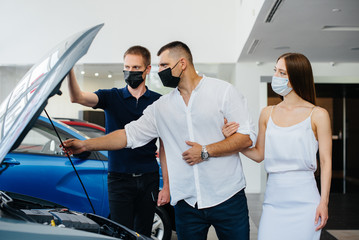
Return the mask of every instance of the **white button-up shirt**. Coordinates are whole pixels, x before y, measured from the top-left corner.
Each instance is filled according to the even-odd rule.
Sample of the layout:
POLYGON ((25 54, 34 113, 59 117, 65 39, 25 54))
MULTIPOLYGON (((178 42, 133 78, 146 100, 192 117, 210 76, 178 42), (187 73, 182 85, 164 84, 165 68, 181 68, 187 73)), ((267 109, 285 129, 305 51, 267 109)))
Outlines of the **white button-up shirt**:
POLYGON ((197 203, 199 208, 213 207, 227 200, 246 186, 239 153, 221 157, 211 157, 207 161, 191 166, 182 159, 182 153, 190 148, 184 141, 192 141, 202 145, 206 145, 225 140, 221 130, 225 119, 239 123, 238 133, 249 135, 254 145, 255 137, 254 127, 248 112, 246 100, 232 85, 224 81, 204 76, 192 93, 187 106, 177 88, 168 94, 163 96, 151 105, 146 108, 141 118, 126 125, 127 147, 134 148, 142 146, 154 138, 160 137, 163 142, 166 154, 171 197, 171 204, 175 205, 179 200, 184 200, 193 207, 197 203))

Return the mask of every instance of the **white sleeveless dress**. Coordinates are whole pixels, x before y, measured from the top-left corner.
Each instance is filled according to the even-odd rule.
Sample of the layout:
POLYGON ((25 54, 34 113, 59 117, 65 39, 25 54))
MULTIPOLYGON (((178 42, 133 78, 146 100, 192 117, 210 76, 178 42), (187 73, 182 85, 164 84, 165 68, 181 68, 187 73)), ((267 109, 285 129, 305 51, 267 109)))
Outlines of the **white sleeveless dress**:
POLYGON ((263 206, 263 210, 259 226, 258 237, 259 240, 309 240, 320 239, 321 230, 315 231, 320 221, 315 226, 315 219, 316 209, 320 201, 320 197, 314 176, 317 165, 316 156, 318 149, 318 143, 312 130, 311 121, 312 112, 309 117, 303 121, 290 127, 281 127, 276 125, 272 120, 271 115, 268 121, 265 136, 265 168, 268 174, 268 178, 263 206))

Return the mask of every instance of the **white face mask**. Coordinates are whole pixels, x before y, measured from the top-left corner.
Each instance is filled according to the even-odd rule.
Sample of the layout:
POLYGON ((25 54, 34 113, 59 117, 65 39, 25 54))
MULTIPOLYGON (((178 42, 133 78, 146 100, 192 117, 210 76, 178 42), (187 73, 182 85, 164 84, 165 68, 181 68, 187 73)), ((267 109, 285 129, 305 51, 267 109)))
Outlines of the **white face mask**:
POLYGON ((282 96, 286 96, 288 93, 292 91, 292 88, 288 87, 288 85, 287 85, 289 81, 287 78, 282 78, 273 76, 271 86, 274 92, 282 96))

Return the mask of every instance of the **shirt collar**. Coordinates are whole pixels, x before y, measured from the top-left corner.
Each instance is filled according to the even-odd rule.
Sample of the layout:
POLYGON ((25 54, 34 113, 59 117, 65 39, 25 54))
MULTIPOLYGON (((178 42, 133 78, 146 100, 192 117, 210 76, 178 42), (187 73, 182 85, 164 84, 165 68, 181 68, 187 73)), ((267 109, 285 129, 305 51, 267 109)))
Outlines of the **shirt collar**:
MULTIPOLYGON (((131 93, 130 93, 128 89, 128 85, 125 86, 127 87, 122 88, 123 97, 126 99, 132 97, 133 97, 131 93)), ((148 86, 144 86, 146 87, 146 91, 145 92, 141 97, 143 96, 146 97, 150 97, 150 92, 147 87, 148 86)))
MULTIPOLYGON (((199 83, 198 83, 196 87, 193 91, 194 92, 199 90, 203 84, 203 83, 207 77, 206 77, 203 73, 202 78, 199 83)), ((178 85, 175 89, 177 94, 180 95, 180 90, 179 92, 178 85)))
POLYGON ((194 91, 198 91, 201 87, 205 81, 206 79, 206 77, 203 73, 202 78, 194 90, 194 91))

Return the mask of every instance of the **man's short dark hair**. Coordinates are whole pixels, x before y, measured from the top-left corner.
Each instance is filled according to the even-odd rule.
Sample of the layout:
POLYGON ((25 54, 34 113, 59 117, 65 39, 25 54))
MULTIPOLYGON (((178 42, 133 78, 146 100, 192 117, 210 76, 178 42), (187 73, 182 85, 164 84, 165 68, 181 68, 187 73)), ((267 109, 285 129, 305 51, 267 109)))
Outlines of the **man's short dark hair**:
POLYGON ((179 54, 182 53, 193 66, 193 60, 191 52, 189 48, 185 43, 179 41, 175 41, 167 44, 160 48, 160 49, 157 54, 157 56, 160 56, 164 51, 168 50, 176 52, 179 54))
POLYGON ((144 47, 137 45, 129 48, 124 54, 124 58, 129 54, 134 55, 138 55, 142 56, 145 66, 146 67, 150 65, 151 63, 151 55, 148 49, 144 47))

